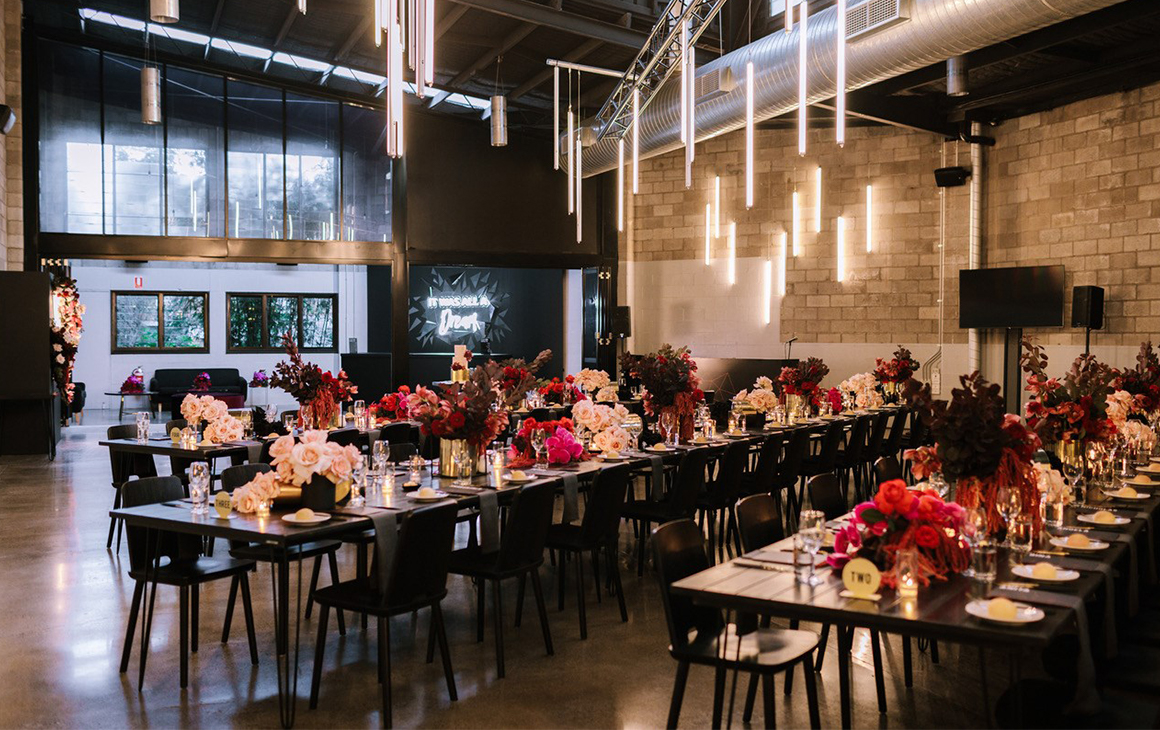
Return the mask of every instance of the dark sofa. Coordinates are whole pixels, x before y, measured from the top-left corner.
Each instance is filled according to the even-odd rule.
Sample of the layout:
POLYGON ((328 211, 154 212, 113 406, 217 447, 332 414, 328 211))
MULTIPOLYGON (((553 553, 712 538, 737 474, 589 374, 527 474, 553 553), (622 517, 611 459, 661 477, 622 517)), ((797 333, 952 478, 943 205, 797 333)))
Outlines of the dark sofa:
POLYGON ((237 369, 229 368, 202 369, 197 368, 183 368, 179 369, 157 369, 149 381, 149 390, 157 394, 151 397, 155 408, 158 404, 169 407, 177 394, 184 398, 184 394, 191 391, 194 378, 203 371, 209 375, 211 383, 210 393, 221 394, 238 394, 244 399, 247 394, 247 380, 241 376, 237 369))

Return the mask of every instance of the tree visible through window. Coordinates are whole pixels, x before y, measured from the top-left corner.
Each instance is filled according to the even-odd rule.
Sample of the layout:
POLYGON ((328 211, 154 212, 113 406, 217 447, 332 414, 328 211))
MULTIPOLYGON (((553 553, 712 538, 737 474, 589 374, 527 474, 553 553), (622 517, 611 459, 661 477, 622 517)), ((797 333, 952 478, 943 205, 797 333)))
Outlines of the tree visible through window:
POLYGON ((154 292, 116 292, 112 293, 113 303, 113 352, 172 351, 208 352, 208 293, 154 292))
POLYGON ((289 331, 303 351, 337 352, 337 296, 332 294, 255 294, 229 293, 227 297, 227 352, 281 351, 281 336, 289 331))

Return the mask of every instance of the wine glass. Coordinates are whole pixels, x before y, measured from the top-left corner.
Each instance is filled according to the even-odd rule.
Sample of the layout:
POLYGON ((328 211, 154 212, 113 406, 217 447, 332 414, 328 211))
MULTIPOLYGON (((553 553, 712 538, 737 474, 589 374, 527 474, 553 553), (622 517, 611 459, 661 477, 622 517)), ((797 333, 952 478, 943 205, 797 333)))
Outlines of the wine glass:
POLYGON ((373 468, 376 473, 381 475, 386 471, 388 462, 390 445, 389 440, 385 439, 379 439, 374 442, 372 449, 372 456, 373 468))
POLYGON ((453 455, 452 459, 456 477, 454 484, 458 486, 470 486, 471 484, 473 467, 470 456, 465 449, 458 449, 453 455))
POLYGON ((547 452, 546 447, 547 431, 536 427, 532 432, 531 436, 532 442, 536 455, 536 462, 537 466, 547 466, 547 452))
POLYGON ((1006 526, 1006 536, 1003 546, 1008 548, 1012 547, 1013 542, 1012 537, 1014 522, 1014 517, 1020 513, 1021 501, 1019 491, 1014 487, 1007 485, 1002 485, 995 492, 996 507, 1006 526))
POLYGON ((366 502, 365 495, 365 484, 366 472, 365 461, 360 458, 353 468, 352 473, 352 481, 350 491, 349 505, 356 508, 364 506, 366 502))
MULTIPOLYGON (((980 505, 965 510, 964 519, 961 531, 962 537, 973 552, 980 544, 986 540, 987 532, 987 520, 985 511, 980 505)), ((974 574, 974 566, 970 566, 963 571, 963 575, 971 578, 974 574)))
POLYGON ((1083 453, 1080 447, 1073 442, 1065 442, 1061 457, 1064 474, 1073 490, 1075 495, 1075 502, 1077 506, 1086 506, 1086 490, 1083 480, 1083 453))
POLYGON ((296 415, 292 412, 287 412, 282 415, 282 419, 283 425, 288 434, 292 435, 295 433, 296 419, 296 415))
POLYGON ((198 461, 190 464, 188 472, 189 476, 190 493, 193 504, 192 513, 199 515, 208 514, 208 495, 210 476, 207 462, 198 461))
POLYGON ((624 430, 628 433, 633 440, 633 450, 639 450, 639 437, 643 430, 643 422, 640 416, 634 413, 630 413, 624 420, 621 425, 624 430))
POLYGON ((675 432, 676 424, 676 414, 670 410, 662 411, 660 419, 661 427, 664 433, 666 443, 670 443, 676 446, 678 434, 675 432))
POLYGON ((809 585, 814 586, 818 585, 823 581, 815 573, 814 565, 816 556, 822 545, 825 533, 825 513, 819 510, 802 510, 799 517, 798 537, 802 547, 810 556, 808 572, 804 582, 809 585))

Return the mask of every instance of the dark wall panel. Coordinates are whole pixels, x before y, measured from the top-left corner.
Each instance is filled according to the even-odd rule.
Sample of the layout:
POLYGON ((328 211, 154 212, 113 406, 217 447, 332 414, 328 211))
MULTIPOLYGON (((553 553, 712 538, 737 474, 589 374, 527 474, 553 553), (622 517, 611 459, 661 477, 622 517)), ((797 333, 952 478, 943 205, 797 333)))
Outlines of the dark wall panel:
POLYGON ((0 400, 37 399, 48 398, 52 391, 50 329, 50 276, 43 272, 0 272, 0 338, 5 350, 5 356, 0 359, 0 400))

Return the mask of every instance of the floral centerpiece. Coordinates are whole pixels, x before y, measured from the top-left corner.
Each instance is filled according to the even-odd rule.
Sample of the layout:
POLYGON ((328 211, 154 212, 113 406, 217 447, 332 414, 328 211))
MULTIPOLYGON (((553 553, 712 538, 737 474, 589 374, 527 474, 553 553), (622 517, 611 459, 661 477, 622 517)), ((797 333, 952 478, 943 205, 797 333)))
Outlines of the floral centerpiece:
POLYGON ((121 394, 138 394, 144 392, 144 376, 142 370, 138 367, 127 377, 120 387, 121 394))
POLYGON ((884 384, 892 383, 896 384, 903 383, 911 379, 921 365, 913 358, 911 352, 905 347, 898 345, 898 349, 893 353, 893 357, 889 360, 884 360, 876 357, 876 368, 873 374, 878 381, 884 384))
POLYGON ((905 396, 929 429, 935 443, 933 454, 930 449, 915 450, 911 456, 921 471, 939 469, 948 482, 956 484, 955 499, 965 508, 984 507, 988 515, 988 524, 993 531, 1005 526, 997 507, 996 492, 1000 486, 1013 486, 1020 492, 1024 509, 1032 515, 1036 531, 1042 527, 1042 516, 1038 508, 1038 492, 1032 460, 1041 440, 1015 415, 1005 413, 1005 403, 998 384, 989 383, 976 372, 959 378, 961 387, 953 389, 951 401, 933 400, 929 384, 921 385, 915 380, 908 381, 905 396))
MULTIPOLYGON (((52 349, 52 377, 59 393, 68 403, 72 402, 75 387, 72 378, 80 337, 83 332, 83 317, 87 308, 79 302, 79 296, 75 280, 70 277, 58 274, 53 277, 52 298, 55 308, 50 326, 50 342, 52 349)), ((68 421, 68 409, 62 409, 62 420, 68 421)))
POLYGON ((831 388, 826 394, 832 413, 837 414, 843 411, 843 396, 841 391, 837 388, 831 388))
POLYGON ((875 373, 867 372, 851 376, 839 385, 839 389, 844 392, 849 393, 853 396, 854 405, 859 408, 871 408, 883 405, 884 400, 879 390, 879 381, 875 373))
POLYGON ((270 384, 270 378, 265 369, 259 369, 253 373, 248 385, 253 388, 268 387, 270 384))
POLYGON ((585 400, 586 396, 575 384, 575 377, 568 374, 562 381, 557 377, 547 381, 543 381, 538 389, 538 393, 546 404, 561 405, 585 400))
POLYGON ((772 411, 779 405, 780 401, 772 380, 765 376, 760 376, 756 380, 751 390, 741 390, 732 399, 734 405, 744 408, 748 407, 759 413, 768 413, 772 411))
POLYGON ((204 442, 221 444, 239 441, 244 438, 245 430, 242 421, 228 414, 222 417, 209 421, 203 433, 204 442))
POLYGON ((409 415, 409 398, 412 393, 411 387, 402 384, 395 393, 386 393, 378 402, 371 404, 370 410, 374 419, 395 420, 406 420, 409 415))
POLYGON ((325 509, 332 508, 336 499, 342 499, 337 489, 348 490, 354 471, 361 465, 363 458, 357 447, 352 445, 344 446, 327 441, 327 432, 323 430, 307 430, 298 441, 288 435, 276 439, 270 450, 274 471, 256 475, 254 479, 234 491, 231 496, 234 507, 240 512, 255 512, 261 501, 271 501, 291 488, 302 488, 303 505, 313 504, 325 509))
POLYGON ((209 391, 212 386, 211 378, 208 373, 203 371, 194 377, 191 387, 192 390, 198 392, 204 392, 209 391))
POLYGON ((620 443, 619 434, 614 437, 602 437, 605 432, 614 430, 619 431, 627 435, 620 426, 629 415, 629 411, 623 406, 618 403, 611 405, 597 404, 589 400, 578 402, 573 408, 572 419, 575 425, 591 436, 593 446, 602 451, 621 451, 620 447, 616 449, 603 448, 607 446, 611 446, 613 442, 620 443))
POLYGON ((819 386, 830 370, 820 358, 811 357, 795 366, 784 367, 778 377, 778 384, 782 391, 792 401, 805 402, 812 406, 817 406, 819 397, 819 386))
POLYGON ((573 421, 568 418, 546 421, 539 421, 529 418, 524 420, 512 441, 508 458, 508 465, 512 468, 522 468, 536 464, 536 457, 533 434, 537 431, 545 432, 545 444, 547 451, 547 457, 549 465, 558 465, 587 460, 589 456, 579 441, 575 438, 573 421))
POLYGON ((1141 345, 1137 359, 1137 365, 1131 369, 1114 372, 1113 387, 1117 390, 1125 393, 1132 399, 1128 410, 1130 414, 1139 414, 1147 418, 1160 409, 1160 363, 1150 341, 1144 341, 1141 345))
POLYGON ((619 389, 614 383, 603 387, 598 390, 595 395, 595 400, 598 402, 619 402, 619 389))
POLYGON ((520 358, 512 358, 498 362, 489 360, 481 366, 492 383, 492 387, 499 393, 501 406, 510 409, 518 407, 529 391, 537 389, 537 381, 535 375, 552 357, 552 350, 544 349, 530 364, 520 358))
POLYGON ((1023 346, 1025 351, 1021 359, 1023 370, 1028 373, 1026 389, 1032 396, 1026 407, 1027 422, 1045 445, 1052 445, 1062 442, 1077 442, 1081 444, 1105 441, 1115 433, 1115 425, 1108 416, 1107 399, 1112 392, 1113 372, 1092 355, 1079 355, 1062 381, 1046 376, 1047 358, 1040 347, 1024 339, 1023 346))
POLYGON ((586 368, 584 368, 574 375, 574 384, 586 393, 594 393, 610 385, 611 381, 609 374, 606 371, 586 368))
POLYGON ((316 364, 304 361, 291 335, 288 331, 282 337, 282 343, 290 360, 279 362, 275 367, 273 376, 270 380, 271 385, 278 387, 290 394, 300 404, 299 423, 303 425, 324 427, 332 421, 338 413, 340 402, 350 400, 359 391, 347 378, 345 372, 340 370, 337 376, 323 370, 316 364))
POLYGON ((500 407, 500 399, 487 368, 480 366, 471 371, 467 380, 440 386, 442 395, 421 385, 407 397, 408 418, 419 422, 422 434, 440 437, 440 469, 443 476, 460 477, 455 457, 462 452, 467 454, 473 474, 485 472, 484 453, 488 444, 495 440, 508 424, 508 413, 500 407))
POLYGON ((224 443, 242 440, 244 436, 244 426, 240 420, 231 416, 226 403, 209 395, 199 396, 188 392, 180 405, 180 414, 194 430, 198 429, 201 423, 206 422, 203 438, 206 443, 224 443))
POLYGON ((687 347, 674 348, 666 342, 658 351, 639 356, 626 354, 622 360, 622 368, 633 378, 637 379, 644 388, 643 403, 646 413, 658 417, 666 411, 674 413, 679 420, 679 432, 682 440, 690 440, 693 430, 693 415, 697 404, 704 400, 696 365, 687 347))
POLYGON ((912 550, 916 553, 915 578, 922 586, 929 586, 932 580, 946 580, 949 575, 961 572, 969 566, 970 550, 960 538, 965 513, 958 504, 945 502, 934 492, 908 489, 904 481, 897 479, 881 483, 873 500, 858 505, 849 524, 841 529, 835 537, 834 553, 827 558, 827 563, 839 570, 854 557, 869 559, 882 571, 882 583, 889 587, 897 587, 899 578, 896 562, 901 551, 912 550))

